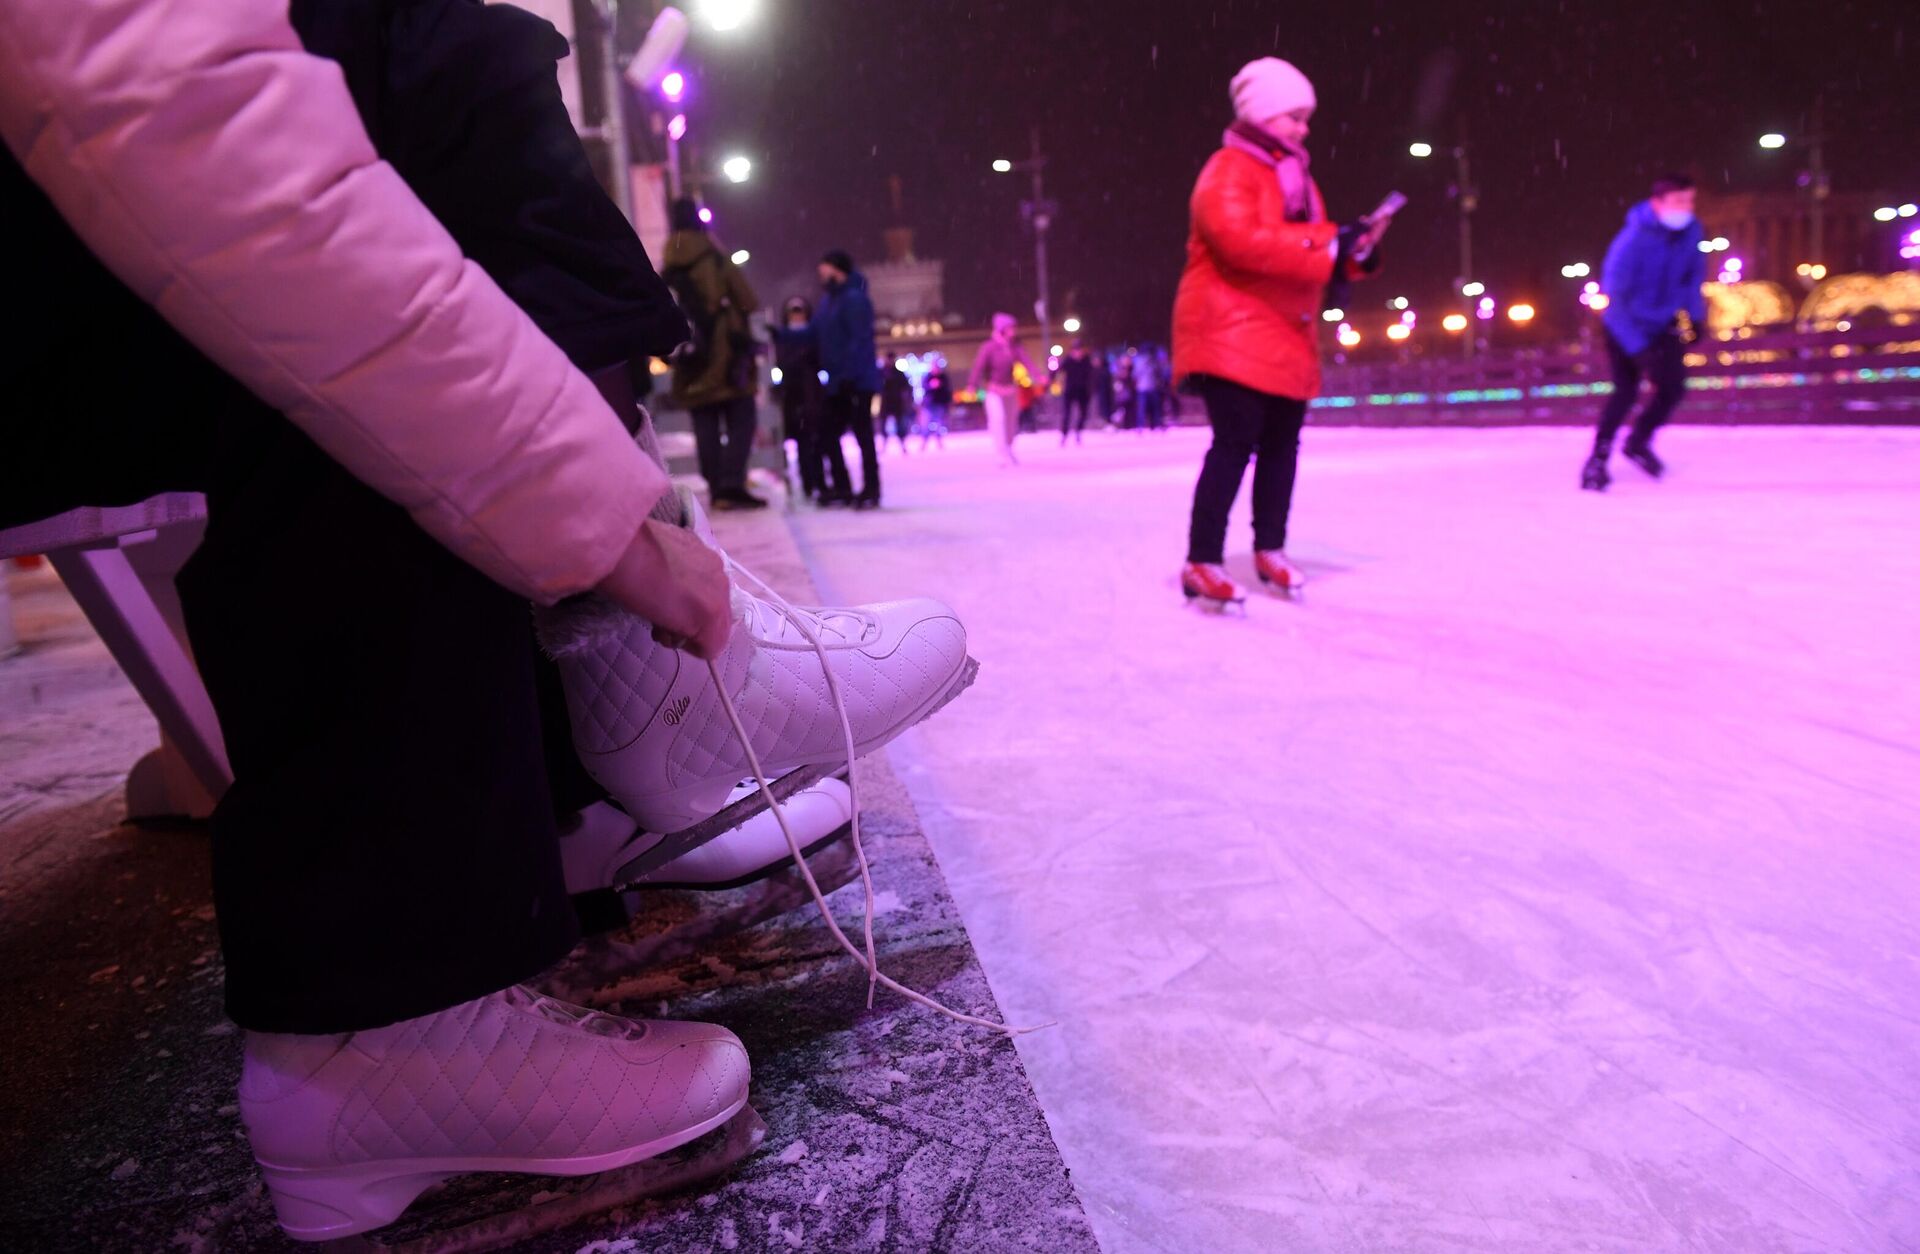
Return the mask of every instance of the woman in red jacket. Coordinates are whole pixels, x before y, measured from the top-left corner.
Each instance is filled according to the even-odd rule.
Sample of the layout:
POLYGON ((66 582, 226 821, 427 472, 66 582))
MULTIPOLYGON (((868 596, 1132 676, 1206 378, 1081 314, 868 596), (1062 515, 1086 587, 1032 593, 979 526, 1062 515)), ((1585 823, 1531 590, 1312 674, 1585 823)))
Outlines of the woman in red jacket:
POLYGON ((1227 519, 1249 461, 1259 455, 1254 484, 1255 566, 1261 580, 1283 594, 1299 589, 1305 578, 1283 553, 1306 405, 1319 389, 1317 335, 1326 287, 1339 269, 1351 275, 1372 268, 1372 251, 1387 223, 1339 228, 1329 222, 1304 147, 1316 101, 1312 84, 1288 62, 1268 57, 1248 64, 1231 83, 1236 119, 1198 179, 1191 201, 1192 231, 1174 312, 1174 371, 1177 382, 1190 380, 1206 406, 1214 434, 1195 492, 1188 559, 1181 576, 1184 594, 1219 605, 1244 601, 1246 595, 1222 568, 1227 519))

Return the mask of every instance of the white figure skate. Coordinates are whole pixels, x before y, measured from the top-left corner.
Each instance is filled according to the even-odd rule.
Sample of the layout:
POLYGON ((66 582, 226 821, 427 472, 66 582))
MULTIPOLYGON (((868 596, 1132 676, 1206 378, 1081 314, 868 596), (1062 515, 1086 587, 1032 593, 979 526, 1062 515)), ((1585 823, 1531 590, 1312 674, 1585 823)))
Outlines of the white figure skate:
POLYGON ((727 1029, 694 1023, 640 1022, 587 1011, 517 988, 388 1027, 336 1036, 248 1035, 240 1089, 241 1113, 280 1221, 290 1236, 310 1242, 348 1236, 390 1224, 426 1189, 452 1175, 479 1171, 583 1176, 628 1166, 678 1148, 735 1119, 748 1100, 749 1067, 745 1048, 727 1029))

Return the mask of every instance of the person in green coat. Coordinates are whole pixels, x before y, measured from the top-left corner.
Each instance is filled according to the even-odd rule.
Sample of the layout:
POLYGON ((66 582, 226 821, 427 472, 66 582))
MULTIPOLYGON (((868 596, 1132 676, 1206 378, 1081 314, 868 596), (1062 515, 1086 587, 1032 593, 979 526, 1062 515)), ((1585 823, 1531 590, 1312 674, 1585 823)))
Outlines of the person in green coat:
POLYGON ((671 232, 663 256, 662 276, 674 292, 693 329, 692 344, 674 359, 672 398, 691 412, 701 474, 708 482, 714 509, 764 508, 768 502, 746 491, 746 475, 756 430, 757 375, 750 321, 760 302, 734 263, 722 253, 701 220, 696 202, 682 198, 671 207, 671 232))

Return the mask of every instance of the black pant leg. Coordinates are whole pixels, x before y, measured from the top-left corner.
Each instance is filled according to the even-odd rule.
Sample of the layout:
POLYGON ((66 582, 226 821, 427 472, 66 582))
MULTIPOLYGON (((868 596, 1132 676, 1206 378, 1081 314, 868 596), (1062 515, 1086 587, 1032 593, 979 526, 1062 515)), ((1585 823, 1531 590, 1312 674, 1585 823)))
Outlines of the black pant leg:
POLYGON ((852 493, 849 469, 846 463, 842 440, 852 424, 853 394, 836 391, 829 395, 825 403, 822 449, 825 456, 831 495, 841 498, 850 498, 852 493))
POLYGON ((744 396, 727 403, 726 409, 727 471, 731 490, 745 491, 757 428, 757 409, 755 396, 744 396))
POLYGON ((723 496, 737 486, 730 483, 727 453, 721 434, 726 412, 725 405, 709 405, 692 408, 690 415, 696 442, 697 459, 702 478, 706 480, 711 495, 723 496))
POLYGON ((1659 338, 1650 346, 1642 358, 1654 387, 1654 394, 1636 420, 1629 436, 1629 444, 1645 448, 1657 430, 1667 422, 1684 397, 1686 380, 1685 365, 1685 348, 1677 335, 1670 333, 1659 338))
POLYGON ((208 537, 179 580, 190 634, 226 740, 236 780, 213 817, 214 890, 227 968, 227 1011, 240 1026, 263 1031, 325 1033, 363 1029, 440 1010, 526 980, 565 955, 578 934, 561 869, 536 682, 537 650, 528 606, 432 541, 403 511, 351 477, 279 416, 262 411, 233 426, 243 434, 225 439, 209 497, 208 537))
POLYGON ((858 392, 853 394, 847 415, 847 420, 861 453, 862 467, 861 498, 878 502, 881 496, 881 486, 879 464, 872 411, 872 392, 858 392))
POLYGON ((1296 483, 1300 441, 1307 408, 1305 401, 1271 395, 1265 399, 1263 419, 1257 452, 1253 491, 1255 547, 1260 551, 1285 549, 1291 506, 1296 483))
POLYGON ((1596 435, 1595 454, 1604 457, 1611 454, 1617 431, 1637 401, 1642 373, 1640 363, 1609 333, 1605 333, 1605 341, 1613 378, 1613 391, 1603 409, 1596 435))
POLYGON ((1221 563, 1230 512, 1261 432, 1265 412, 1260 394, 1235 383, 1210 378, 1203 381, 1202 390, 1214 439, 1205 457, 1195 491, 1191 522, 1188 561, 1200 563, 1221 563))

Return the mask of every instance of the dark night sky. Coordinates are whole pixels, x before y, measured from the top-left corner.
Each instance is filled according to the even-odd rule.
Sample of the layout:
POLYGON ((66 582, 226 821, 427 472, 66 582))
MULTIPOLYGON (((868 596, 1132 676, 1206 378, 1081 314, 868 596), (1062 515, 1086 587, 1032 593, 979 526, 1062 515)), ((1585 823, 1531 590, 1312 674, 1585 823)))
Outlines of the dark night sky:
POLYGON ((1355 215, 1396 186, 1413 199, 1390 240, 1391 277, 1380 286, 1436 311, 1458 267, 1448 161, 1409 158, 1410 139, 1452 143, 1456 117, 1466 118, 1482 195, 1475 268, 1507 298, 1571 304, 1560 264, 1599 258, 1623 209, 1661 169, 1691 169, 1708 189, 1790 188, 1799 156, 1756 148, 1764 130, 1799 131, 1816 92, 1825 92, 1834 187, 1920 200, 1920 6, 1895 0, 1612 0, 1440 0, 1299 5, 1233 0, 1157 3, 1045 0, 764 0, 754 26, 725 36, 699 28, 683 62, 696 78, 689 117, 709 156, 744 151, 758 163, 753 184, 710 191, 727 243, 754 250, 751 274, 768 287, 836 245, 873 259, 887 218, 886 176, 902 176, 921 255, 946 259, 949 302, 975 323, 994 307, 1031 309, 1032 247, 1016 216, 1026 180, 989 172, 992 157, 1024 155, 1028 125, 1038 122, 1051 158, 1048 190, 1063 210, 1052 239, 1056 313, 1067 296, 1101 339, 1164 335, 1183 254, 1190 183, 1230 117, 1225 85, 1244 60, 1271 53, 1295 61, 1315 80, 1321 103, 1310 148, 1335 217, 1355 215))

